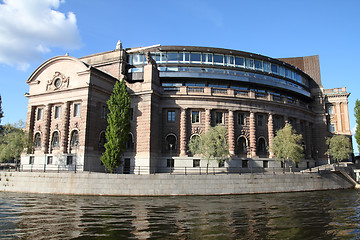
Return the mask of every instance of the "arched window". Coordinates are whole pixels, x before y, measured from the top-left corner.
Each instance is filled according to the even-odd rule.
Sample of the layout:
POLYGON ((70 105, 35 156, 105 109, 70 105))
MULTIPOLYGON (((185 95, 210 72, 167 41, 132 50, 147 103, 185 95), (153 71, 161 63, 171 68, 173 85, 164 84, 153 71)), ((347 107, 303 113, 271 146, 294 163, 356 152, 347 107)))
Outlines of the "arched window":
POLYGON ((247 144, 246 140, 244 136, 240 136, 242 137, 239 137, 237 143, 238 147, 238 151, 241 155, 242 154, 247 152, 247 144))
POLYGON ((41 134, 40 133, 36 133, 34 138, 34 142, 35 148, 41 148, 41 134))
POLYGON ((79 134, 77 130, 73 130, 75 131, 72 131, 70 143, 70 146, 73 148, 75 148, 79 146, 79 134))
POLYGON ((134 150, 134 142, 132 133, 129 133, 128 140, 126 144, 126 148, 129 152, 130 151, 134 150))
POLYGON ((52 136, 51 144, 52 148, 59 148, 60 144, 59 139, 59 132, 57 131, 55 131, 52 136))
POLYGON ((166 138, 166 147, 168 148, 165 148, 169 151, 176 150, 176 136, 172 134, 169 134, 166 138))
POLYGON ((261 136, 258 140, 258 142, 257 149, 259 153, 266 153, 266 143, 264 138, 262 137, 261 136))

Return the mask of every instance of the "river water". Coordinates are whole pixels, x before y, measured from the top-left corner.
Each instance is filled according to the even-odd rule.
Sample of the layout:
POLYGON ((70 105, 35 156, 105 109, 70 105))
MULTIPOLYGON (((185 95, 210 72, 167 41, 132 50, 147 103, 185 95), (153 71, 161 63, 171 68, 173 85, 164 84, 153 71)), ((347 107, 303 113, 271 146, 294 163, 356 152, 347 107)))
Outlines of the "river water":
POLYGON ((218 196, 146 197, 124 197, 80 196, 13 193, 0 192, 0 238, 5 239, 360 239, 360 190, 339 190, 335 191, 325 191, 290 193, 218 196))

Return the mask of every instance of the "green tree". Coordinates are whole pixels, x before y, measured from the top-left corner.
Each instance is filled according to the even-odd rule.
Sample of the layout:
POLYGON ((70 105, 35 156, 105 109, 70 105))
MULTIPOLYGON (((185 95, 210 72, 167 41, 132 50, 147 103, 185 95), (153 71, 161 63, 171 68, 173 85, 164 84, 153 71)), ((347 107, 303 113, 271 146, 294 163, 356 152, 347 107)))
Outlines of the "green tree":
POLYGON ((208 132, 200 134, 200 136, 191 138, 188 145, 190 151, 193 155, 198 154, 203 156, 207 161, 207 169, 211 159, 216 159, 219 163, 223 161, 229 157, 229 150, 227 139, 227 130, 225 126, 218 126, 210 128, 208 132))
POLYGON ((358 145, 358 150, 360 153, 360 101, 358 100, 356 100, 354 111, 354 114, 356 119, 356 123, 357 127, 355 133, 355 138, 358 145))
POLYGON ((3 126, 3 131, 0 136, 0 162, 6 162, 19 161, 21 153, 26 149, 29 151, 31 151, 33 143, 30 139, 28 134, 24 130, 24 122, 20 121, 15 124, 7 124, 3 126))
POLYGON ((105 134, 107 141, 104 146, 105 147, 105 151, 101 158, 101 160, 106 168, 112 173, 122 164, 121 158, 126 148, 126 142, 128 141, 128 137, 130 129, 130 97, 127 91, 125 82, 122 79, 121 82, 117 82, 114 87, 113 93, 107 103, 109 110, 107 121, 108 121, 108 126, 105 134))
POLYGON ((1 119, 3 116, 2 106, 2 102, 1 95, 0 96, 0 122, 1 124, 1 119))
POLYGON ((285 161, 291 161, 295 163, 300 162, 304 158, 303 149, 301 144, 302 140, 302 134, 296 134, 296 132, 288 122, 283 128, 277 131, 272 144, 270 148, 273 153, 274 153, 276 160, 282 161, 285 170, 285 161))
POLYGON ((344 159, 349 159, 349 154, 353 153, 352 152, 351 146, 349 138, 343 135, 335 135, 330 138, 326 138, 328 139, 326 141, 329 146, 329 148, 328 152, 333 158, 336 162, 339 162, 344 159))

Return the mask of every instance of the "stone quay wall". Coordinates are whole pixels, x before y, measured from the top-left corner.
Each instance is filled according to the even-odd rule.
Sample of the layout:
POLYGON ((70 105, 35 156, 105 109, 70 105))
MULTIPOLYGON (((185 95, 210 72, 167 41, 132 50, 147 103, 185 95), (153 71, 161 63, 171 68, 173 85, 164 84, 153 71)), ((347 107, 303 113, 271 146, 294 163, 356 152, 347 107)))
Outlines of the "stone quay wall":
POLYGON ((167 174, 145 175, 123 174, 111 174, 87 172, 75 173, 52 173, 30 172, 0 172, 0 191, 11 192, 43 193, 58 194, 91 195, 134 196, 157 196, 180 195, 214 195, 237 194, 269 193, 282 192, 312 191, 317 190, 343 189, 352 188, 353 186, 349 181, 340 174, 330 172, 321 174, 315 173, 259 174, 244 174, 240 175, 236 174, 222 175, 181 175, 167 174))

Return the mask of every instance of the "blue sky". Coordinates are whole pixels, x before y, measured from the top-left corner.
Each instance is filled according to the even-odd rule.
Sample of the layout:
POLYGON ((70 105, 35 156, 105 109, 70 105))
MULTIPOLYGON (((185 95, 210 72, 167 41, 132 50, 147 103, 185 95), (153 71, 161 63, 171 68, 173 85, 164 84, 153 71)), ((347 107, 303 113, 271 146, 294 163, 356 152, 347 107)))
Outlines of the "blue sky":
POLYGON ((27 101, 24 95, 29 89, 25 82, 30 75, 42 62, 51 57, 68 53, 72 56, 79 57, 99 52, 113 50, 119 38, 125 48, 157 44, 168 45, 188 45, 227 48, 256 53, 276 58, 319 55, 322 78, 324 88, 346 87, 351 94, 349 98, 350 121, 351 129, 356 128, 353 113, 354 104, 360 88, 359 78, 356 72, 360 67, 359 54, 360 56, 360 1, 356 0, 335 1, 331 0, 259 0, 255 1, 243 0, 232 1, 226 0, 219 1, 191 0, 176 1, 168 0, 160 1, 84 0, 0 0, 0 92, 4 114, 3 123, 12 123, 21 119, 26 121, 27 101))

